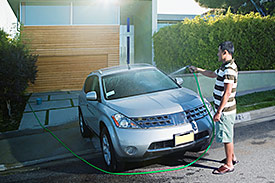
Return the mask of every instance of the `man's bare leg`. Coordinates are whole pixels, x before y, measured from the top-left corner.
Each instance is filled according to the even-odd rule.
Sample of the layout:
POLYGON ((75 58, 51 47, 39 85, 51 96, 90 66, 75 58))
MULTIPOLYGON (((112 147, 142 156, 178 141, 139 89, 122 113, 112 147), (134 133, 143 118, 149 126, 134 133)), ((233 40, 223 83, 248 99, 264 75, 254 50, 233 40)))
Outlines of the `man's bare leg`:
POLYGON ((231 169, 234 168, 232 161, 234 157, 234 147, 233 142, 229 142, 231 143, 224 143, 225 150, 226 156, 226 165, 229 166, 227 167, 231 169))

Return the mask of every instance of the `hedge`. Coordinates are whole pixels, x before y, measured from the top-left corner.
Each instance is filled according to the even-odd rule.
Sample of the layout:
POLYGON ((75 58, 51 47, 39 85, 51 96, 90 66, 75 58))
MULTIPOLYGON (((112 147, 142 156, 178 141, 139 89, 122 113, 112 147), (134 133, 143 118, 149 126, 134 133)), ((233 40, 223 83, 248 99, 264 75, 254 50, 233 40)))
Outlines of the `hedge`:
POLYGON ((237 14, 233 14, 229 11, 224 15, 217 15, 215 16, 207 15, 203 17, 198 16, 191 20, 187 19, 175 25, 169 26, 162 28, 153 36, 154 46, 154 60, 158 68, 168 73, 172 72, 186 65, 193 65, 207 69, 214 70, 220 66, 217 55, 218 49, 218 45, 222 42, 230 40, 234 43, 235 51, 234 57, 239 68, 239 70, 264 70, 275 69, 275 46, 274 42, 275 36, 275 16, 270 16, 262 17, 257 13, 252 13, 244 15, 237 14))
POLYGON ((21 110, 23 111, 25 106, 21 105, 25 102, 25 98, 24 94, 25 90, 30 83, 34 83, 36 76, 37 70, 36 63, 37 59, 37 55, 32 55, 26 45, 22 41, 21 34, 17 34, 13 39, 9 38, 7 33, 0 29, 0 91, 0 113, 3 117, 0 117, 0 131, 3 131, 13 129, 19 125, 21 116, 22 115, 21 110))

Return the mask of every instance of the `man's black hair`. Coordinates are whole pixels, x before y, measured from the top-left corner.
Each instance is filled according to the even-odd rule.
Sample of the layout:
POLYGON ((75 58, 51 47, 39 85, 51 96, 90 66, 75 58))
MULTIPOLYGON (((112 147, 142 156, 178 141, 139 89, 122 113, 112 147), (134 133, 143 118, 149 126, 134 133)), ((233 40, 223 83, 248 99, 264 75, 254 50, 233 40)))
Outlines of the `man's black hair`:
POLYGON ((223 51, 227 50, 229 53, 230 54, 233 56, 234 52, 234 46, 232 42, 230 41, 226 41, 222 43, 219 45, 219 46, 222 51, 223 51))

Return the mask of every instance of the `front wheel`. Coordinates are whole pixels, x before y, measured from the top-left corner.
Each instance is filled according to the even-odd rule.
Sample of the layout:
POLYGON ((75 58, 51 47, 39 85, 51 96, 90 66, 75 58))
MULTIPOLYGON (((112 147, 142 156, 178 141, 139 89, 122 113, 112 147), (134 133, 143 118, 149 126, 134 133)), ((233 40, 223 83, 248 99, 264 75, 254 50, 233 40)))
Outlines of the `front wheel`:
POLYGON ((100 139, 101 145, 102 154, 104 161, 104 162, 106 166, 109 171, 123 171, 124 167, 124 163, 122 162, 118 162, 116 158, 116 154, 114 149, 113 146, 108 130, 107 131, 106 127, 103 127, 102 131, 100 135, 100 139))

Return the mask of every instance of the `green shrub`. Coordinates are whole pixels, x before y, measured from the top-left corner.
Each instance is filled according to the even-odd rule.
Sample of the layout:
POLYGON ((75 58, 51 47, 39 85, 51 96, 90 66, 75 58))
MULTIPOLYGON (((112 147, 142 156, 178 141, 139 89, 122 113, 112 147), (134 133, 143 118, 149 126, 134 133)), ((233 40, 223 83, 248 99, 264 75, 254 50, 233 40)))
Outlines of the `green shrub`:
POLYGON ((226 15, 218 15, 214 17, 210 15, 207 15, 203 17, 198 16, 191 20, 187 19, 178 24, 162 28, 153 36, 154 44, 154 50, 155 60, 157 67, 168 73, 169 73, 187 65, 193 65, 211 70, 214 70, 222 64, 218 62, 217 51, 218 53, 218 45, 222 42, 230 40, 234 43, 235 51, 234 57, 240 70, 260 70, 275 69, 275 64, 274 60, 275 54, 275 16, 270 16, 262 17, 257 13, 252 13, 245 15, 233 14, 228 11, 226 15))
POLYGON ((36 72, 37 72, 35 64, 37 60, 37 56, 30 54, 28 49, 26 48, 25 44, 22 43, 20 35, 15 37, 14 39, 10 39, 4 31, 0 29, 0 84, 0 98, 1 106, 0 111, 2 115, 1 122, 2 124, 6 124, 6 128, 9 128, 9 123, 15 123, 19 112, 18 110, 22 108, 21 103, 25 101, 24 92, 27 87, 29 83, 34 83, 36 76, 36 72))

